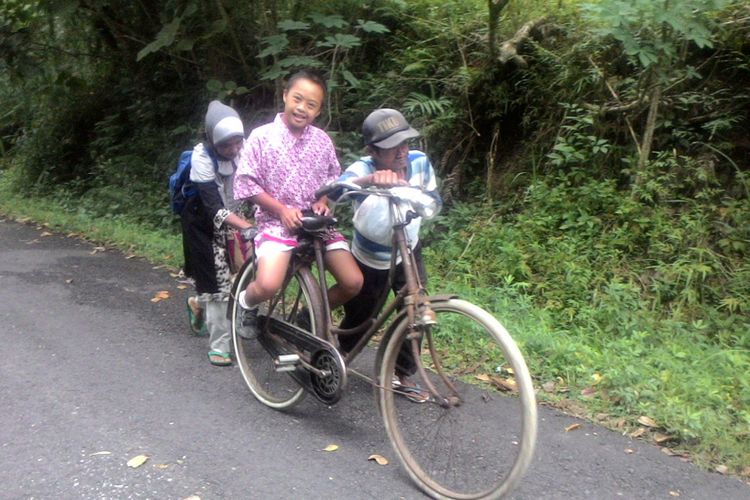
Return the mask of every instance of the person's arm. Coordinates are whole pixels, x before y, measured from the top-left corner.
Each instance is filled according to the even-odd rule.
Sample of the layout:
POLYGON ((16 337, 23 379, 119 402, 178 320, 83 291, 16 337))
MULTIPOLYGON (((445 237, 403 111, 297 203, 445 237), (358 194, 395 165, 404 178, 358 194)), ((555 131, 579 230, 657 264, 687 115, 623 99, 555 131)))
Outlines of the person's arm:
POLYGON ((195 183, 198 189, 201 201, 204 207, 213 220, 214 224, 217 228, 225 223, 237 229, 242 230, 252 227, 251 223, 240 216, 232 212, 225 207, 219 193, 218 187, 214 181, 195 183))
POLYGON ((213 159, 203 144, 196 146, 191 159, 191 169, 190 176, 191 180, 197 188, 201 202, 217 228, 226 223, 237 229, 242 230, 252 227, 251 223, 240 216, 229 211, 225 206, 216 183, 217 168, 213 159))
POLYGON ((405 180, 399 178, 398 174, 391 170, 378 170, 373 173, 351 179, 351 182, 363 187, 373 186, 382 187, 388 187, 408 184, 405 180))
POLYGON ((227 216, 224 222, 239 230, 244 230, 252 228, 254 225, 239 215, 232 212, 227 216))

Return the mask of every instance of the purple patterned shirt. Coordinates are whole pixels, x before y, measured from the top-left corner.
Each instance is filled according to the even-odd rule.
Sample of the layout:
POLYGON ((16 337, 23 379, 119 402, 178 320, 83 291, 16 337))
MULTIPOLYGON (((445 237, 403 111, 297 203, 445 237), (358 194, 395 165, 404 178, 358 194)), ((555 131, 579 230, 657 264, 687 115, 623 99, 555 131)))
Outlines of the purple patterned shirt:
MULTIPOLYGON (((286 206, 308 210, 315 201, 314 192, 325 184, 337 179, 341 170, 332 140, 322 129, 309 125, 303 131, 298 139, 291 133, 279 113, 272 122, 254 129, 248 138, 236 161, 238 165, 234 181, 234 196, 237 200, 246 199, 264 192, 286 206)), ((259 232, 268 237, 293 244, 296 243, 296 237, 285 229, 282 223, 275 215, 257 207, 255 217, 259 232)))

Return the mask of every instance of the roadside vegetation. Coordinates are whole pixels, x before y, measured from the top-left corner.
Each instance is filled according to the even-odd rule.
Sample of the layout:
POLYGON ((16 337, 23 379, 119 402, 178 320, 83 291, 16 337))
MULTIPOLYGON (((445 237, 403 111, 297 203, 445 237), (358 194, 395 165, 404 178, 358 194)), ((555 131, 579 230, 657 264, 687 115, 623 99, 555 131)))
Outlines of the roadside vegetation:
POLYGON ((249 128, 269 120, 279 107, 283 78, 298 67, 315 67, 327 73, 331 91, 321 123, 335 139, 343 165, 362 154, 358 130, 366 113, 377 107, 398 107, 423 134, 420 147, 429 152, 440 178, 446 209, 425 233, 431 292, 454 291, 494 312, 520 343, 543 401, 625 433, 649 440, 708 469, 750 478, 750 41, 750 3, 722 0, 481 0, 171 1, 0 0, 0 213, 84 236, 177 268, 181 261, 177 222, 169 210, 165 183, 181 152, 200 140, 205 103, 216 97, 236 106, 249 128))

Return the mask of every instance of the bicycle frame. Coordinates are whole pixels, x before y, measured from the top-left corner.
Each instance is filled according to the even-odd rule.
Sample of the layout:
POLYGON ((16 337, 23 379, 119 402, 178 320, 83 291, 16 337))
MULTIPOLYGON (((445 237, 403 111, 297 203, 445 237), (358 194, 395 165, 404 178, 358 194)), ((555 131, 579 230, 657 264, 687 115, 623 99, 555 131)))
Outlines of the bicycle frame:
MULTIPOLYGON (((312 246, 311 254, 301 248, 295 249, 280 290, 284 290, 299 268, 315 266, 318 270, 317 280, 323 304, 323 325, 319 325, 324 339, 339 349, 338 337, 364 333, 353 349, 342 357, 347 365, 360 354, 369 341, 386 323, 393 313, 403 306, 400 314, 406 314, 410 325, 414 325, 417 319, 417 311, 422 312, 420 320, 428 322, 434 320, 434 315, 429 307, 430 302, 448 299, 452 296, 428 297, 416 269, 416 262, 407 242, 405 228, 411 220, 410 214, 405 221, 395 206, 397 202, 393 197, 388 197, 391 216, 394 221, 388 281, 377 301, 373 316, 359 326, 349 329, 343 329, 333 326, 327 291, 324 239, 324 233, 308 232, 308 239, 312 246), (395 298, 390 303, 386 304, 394 276, 400 254, 406 283, 396 294, 395 298)), ((249 265, 256 265, 250 260, 241 268, 240 273, 249 265)), ((232 292, 233 298, 239 291, 234 284, 232 292)), ((276 306, 278 299, 272 299, 271 310, 276 306)))
MULTIPOLYGON (((298 254, 293 259, 285 281, 284 286, 299 268, 314 263, 318 270, 317 280, 323 302, 325 323, 321 329, 326 339, 338 348, 338 337, 364 333, 354 347, 343 358, 347 365, 357 357, 375 334, 384 326, 393 313, 403 306, 402 314, 406 314, 410 325, 416 324, 417 312, 421 313, 420 321, 428 323, 434 320, 434 315, 429 307, 432 300, 444 300, 450 297, 427 297, 418 273, 415 259, 406 239, 405 227, 411 219, 402 220, 398 211, 394 209, 395 202, 393 198, 389 198, 391 213, 396 219, 393 226, 393 236, 388 281, 378 299, 373 316, 359 326, 349 329, 343 329, 333 326, 327 294, 326 269, 324 256, 325 252, 323 238, 316 236, 312 237, 314 260, 298 254), (396 270, 399 254, 406 283, 396 294, 395 298, 390 303, 386 304, 396 270)), ((415 352, 415 360, 419 354, 415 352)), ((425 369, 419 365, 420 370, 425 369)))

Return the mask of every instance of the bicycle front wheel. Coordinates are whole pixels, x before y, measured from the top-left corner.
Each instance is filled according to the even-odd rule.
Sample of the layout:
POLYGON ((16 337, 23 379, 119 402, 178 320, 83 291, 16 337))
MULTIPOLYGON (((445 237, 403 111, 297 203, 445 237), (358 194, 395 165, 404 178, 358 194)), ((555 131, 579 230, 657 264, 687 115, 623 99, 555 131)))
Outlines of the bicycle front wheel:
MULTIPOLYGON (((248 388, 258 400, 267 406, 281 410, 290 408, 303 399, 305 392, 289 373, 277 371, 275 360, 281 355, 294 353, 296 349, 280 338, 269 333, 266 327, 266 319, 271 303, 261 304, 256 335, 248 339, 243 331, 241 309, 235 296, 232 308, 232 332, 236 359, 248 388)), ((319 294, 312 277, 309 273, 296 272, 284 289, 280 291, 272 315, 276 318, 296 325, 315 334, 316 326, 322 323, 314 316, 319 308, 312 306, 320 303, 319 294)), ((238 277, 239 281, 237 290, 243 290, 254 278, 253 266, 249 265, 238 277)))
POLYGON ((424 492, 435 498, 477 499, 502 497, 516 485, 531 461, 536 437, 536 404, 530 376, 520 351, 503 326, 491 315, 479 307, 458 298, 432 303, 436 324, 410 329, 405 314, 400 317, 385 348, 380 373, 379 404, 387 432, 397 454, 411 477, 424 492), (425 390, 432 386, 435 393, 427 401, 415 402, 415 394, 404 392, 394 381, 398 375, 408 375, 425 390), (404 345, 419 356, 418 363, 425 369, 414 372, 403 353, 404 345))

